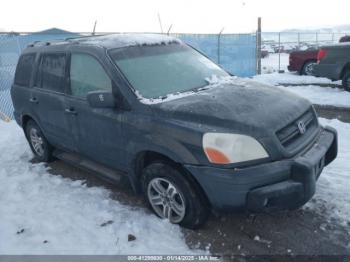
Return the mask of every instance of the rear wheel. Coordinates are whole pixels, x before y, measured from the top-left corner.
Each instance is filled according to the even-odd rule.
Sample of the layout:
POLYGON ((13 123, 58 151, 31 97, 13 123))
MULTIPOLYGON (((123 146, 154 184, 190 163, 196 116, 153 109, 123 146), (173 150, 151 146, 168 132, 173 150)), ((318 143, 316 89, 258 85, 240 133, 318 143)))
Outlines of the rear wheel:
POLYGON ((44 136, 41 130, 37 124, 32 120, 29 120, 25 128, 25 133, 32 151, 33 151, 34 154, 36 159, 41 162, 48 162, 51 160, 52 154, 52 147, 48 142, 44 136))
POLYGON ((145 197, 156 215, 164 219, 168 219, 170 223, 178 224, 184 227, 194 229, 199 227, 205 223, 209 214, 209 207, 201 194, 186 178, 184 174, 170 163, 159 161, 148 165, 143 171, 143 190, 145 194, 145 197))
POLYGON ((313 75, 313 69, 316 64, 316 61, 309 61, 305 63, 302 69, 301 74, 304 75, 313 75))
POLYGON ((343 77, 342 80, 342 85, 346 91, 350 92, 350 71, 347 71, 343 77))

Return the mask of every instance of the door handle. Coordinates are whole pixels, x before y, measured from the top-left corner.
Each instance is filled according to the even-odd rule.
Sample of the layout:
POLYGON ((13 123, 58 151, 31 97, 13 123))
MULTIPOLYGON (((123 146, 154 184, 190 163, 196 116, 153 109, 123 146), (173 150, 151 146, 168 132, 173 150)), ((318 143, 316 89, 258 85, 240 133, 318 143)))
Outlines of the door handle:
POLYGON ((76 112, 74 108, 66 108, 65 111, 65 113, 75 115, 77 115, 77 110, 76 112))
POLYGON ((37 98, 33 97, 29 99, 29 102, 36 104, 38 104, 38 102, 39 102, 37 98))

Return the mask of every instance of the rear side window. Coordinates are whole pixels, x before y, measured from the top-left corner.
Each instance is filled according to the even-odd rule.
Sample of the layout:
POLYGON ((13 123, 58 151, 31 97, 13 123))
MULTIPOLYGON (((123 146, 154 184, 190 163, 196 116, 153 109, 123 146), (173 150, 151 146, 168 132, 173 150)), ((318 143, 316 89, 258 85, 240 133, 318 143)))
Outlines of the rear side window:
POLYGON ((73 53, 71 57, 70 74, 70 83, 71 95, 79 97, 85 97, 91 91, 104 90, 108 91, 112 91, 112 82, 102 66, 95 58, 89 55, 85 54, 75 54, 73 53))
POLYGON ((26 54, 21 56, 18 62, 17 68, 16 70, 14 83, 17 85, 24 86, 29 86, 31 77, 33 71, 35 59, 35 54, 26 54))
POLYGON ((57 92, 64 93, 65 85, 65 77, 66 59, 66 55, 63 53, 57 53, 53 54, 43 54, 41 61, 41 73, 39 77, 39 87, 45 89, 57 92))

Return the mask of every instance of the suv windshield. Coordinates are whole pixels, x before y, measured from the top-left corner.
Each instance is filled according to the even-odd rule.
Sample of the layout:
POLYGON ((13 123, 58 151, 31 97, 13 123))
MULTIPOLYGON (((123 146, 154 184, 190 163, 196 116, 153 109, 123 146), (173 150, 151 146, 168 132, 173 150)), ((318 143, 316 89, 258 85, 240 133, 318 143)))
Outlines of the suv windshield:
POLYGON ((144 98, 154 98, 165 97, 169 94, 171 94, 193 90, 206 86, 209 83, 205 80, 213 75, 220 76, 227 76, 229 74, 200 53, 184 44, 174 44, 164 45, 140 46, 113 49, 109 54, 128 80, 135 90, 139 92, 144 98))

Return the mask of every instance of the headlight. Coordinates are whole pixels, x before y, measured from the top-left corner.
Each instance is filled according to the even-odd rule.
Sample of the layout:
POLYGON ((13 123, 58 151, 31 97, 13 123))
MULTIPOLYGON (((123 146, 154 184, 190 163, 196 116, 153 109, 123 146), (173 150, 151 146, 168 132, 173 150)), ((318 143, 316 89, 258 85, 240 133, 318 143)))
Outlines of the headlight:
POLYGON ((252 160, 260 159, 268 157, 268 154, 259 142, 253 138, 249 136, 237 134, 219 133, 205 133, 203 137, 203 148, 208 159, 211 163, 220 164, 228 164, 242 162, 252 160))

